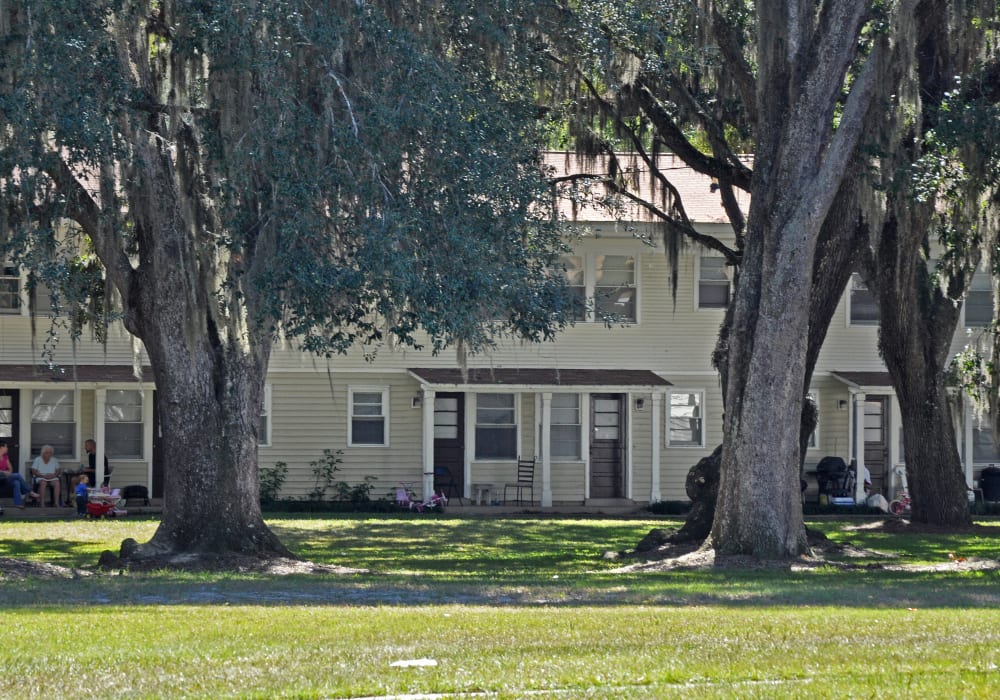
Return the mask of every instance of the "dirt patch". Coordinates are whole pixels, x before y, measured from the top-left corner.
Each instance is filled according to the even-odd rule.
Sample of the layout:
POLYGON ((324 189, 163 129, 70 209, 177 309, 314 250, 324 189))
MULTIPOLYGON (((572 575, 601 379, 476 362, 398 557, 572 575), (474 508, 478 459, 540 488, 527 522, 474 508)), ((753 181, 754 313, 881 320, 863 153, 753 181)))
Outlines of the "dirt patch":
MULTIPOLYGON (((614 570, 618 573, 651 572, 675 570, 710 569, 778 569, 795 571, 827 567, 849 570, 873 570, 931 572, 958 571, 983 571, 1000 569, 1000 560, 954 556, 947 561, 935 564, 901 564, 895 554, 857 547, 848 543, 840 544, 828 539, 820 532, 807 530, 810 553, 790 560, 766 560, 748 556, 719 555, 713 548, 696 543, 665 543, 649 550, 624 553, 620 556, 639 560, 614 570), (863 563, 851 560, 866 559, 863 563)), ((846 530, 920 534, 975 533, 996 536, 999 531, 995 528, 976 526, 960 530, 912 524, 897 518, 845 528, 846 530)))
POLYGON ((116 559, 115 563, 105 562, 102 568, 111 569, 125 569, 136 572, 147 571, 158 571, 166 569, 199 573, 228 572, 276 575, 313 574, 352 574, 367 573, 368 570, 321 564, 290 558, 280 557, 262 558, 237 554, 206 554, 202 553, 123 559, 116 559))
POLYGON ((53 579, 71 579, 91 575, 91 572, 70 568, 48 563, 0 557, 0 579, 12 579, 19 580, 32 578, 53 579))

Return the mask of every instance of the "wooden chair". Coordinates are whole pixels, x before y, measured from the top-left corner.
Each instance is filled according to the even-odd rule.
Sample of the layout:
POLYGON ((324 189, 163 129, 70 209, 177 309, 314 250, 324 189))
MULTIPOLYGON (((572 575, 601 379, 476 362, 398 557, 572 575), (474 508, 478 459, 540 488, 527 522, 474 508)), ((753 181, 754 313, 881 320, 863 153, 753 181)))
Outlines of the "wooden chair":
POLYGON ((523 502, 523 494, 524 490, 528 490, 529 494, 529 503, 534 502, 533 493, 533 487, 535 464, 535 458, 523 459, 519 457, 517 464, 517 477, 515 482, 504 484, 504 503, 506 506, 507 500, 507 493, 509 489, 513 489, 516 503, 520 506, 523 502))

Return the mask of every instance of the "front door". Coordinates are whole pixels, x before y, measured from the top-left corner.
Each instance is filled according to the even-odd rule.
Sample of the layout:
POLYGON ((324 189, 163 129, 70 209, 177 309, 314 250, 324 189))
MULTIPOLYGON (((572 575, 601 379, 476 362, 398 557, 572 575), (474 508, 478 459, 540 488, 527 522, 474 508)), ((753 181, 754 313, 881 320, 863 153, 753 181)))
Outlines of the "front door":
POLYGON ((435 489, 444 490, 448 496, 461 495, 464 491, 464 468, 465 456, 464 433, 464 393, 441 393, 434 395, 434 449, 435 489))
POLYGON ((0 389, 0 440, 7 442, 9 458, 13 470, 18 471, 21 463, 19 451, 19 390, 9 389, 0 389))
POLYGON ((888 396, 868 396, 865 401, 864 428, 864 463, 871 475, 872 484, 871 493, 879 492, 886 496, 887 483, 886 478, 889 442, 888 433, 888 396))
POLYGON ((590 498, 620 498, 624 496, 624 408, 626 404, 624 396, 620 394, 593 394, 591 398, 591 411, 592 427, 590 446, 590 498))

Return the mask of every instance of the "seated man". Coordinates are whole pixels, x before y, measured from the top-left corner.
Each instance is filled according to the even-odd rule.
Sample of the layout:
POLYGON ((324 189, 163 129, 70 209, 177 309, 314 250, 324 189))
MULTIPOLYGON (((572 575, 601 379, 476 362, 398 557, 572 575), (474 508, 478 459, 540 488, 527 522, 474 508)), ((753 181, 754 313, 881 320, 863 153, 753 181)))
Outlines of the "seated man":
POLYGON ((43 445, 40 451, 40 455, 34 459, 30 472, 37 486, 42 507, 47 507, 46 500, 46 488, 51 486, 54 496, 54 505, 60 506, 62 469, 58 461, 54 456, 54 448, 50 445, 43 445))
MULTIPOLYGON (((94 487, 98 487, 96 471, 96 441, 92 439, 87 439, 84 443, 84 447, 87 454, 88 461, 86 465, 81 465, 78 470, 69 472, 64 471, 64 474, 72 477, 67 484, 67 505, 73 505, 70 501, 72 498, 81 475, 87 475, 89 484, 94 487)), ((110 470, 107 455, 105 455, 103 460, 104 464, 104 477, 102 485, 106 486, 110 478, 110 470)))

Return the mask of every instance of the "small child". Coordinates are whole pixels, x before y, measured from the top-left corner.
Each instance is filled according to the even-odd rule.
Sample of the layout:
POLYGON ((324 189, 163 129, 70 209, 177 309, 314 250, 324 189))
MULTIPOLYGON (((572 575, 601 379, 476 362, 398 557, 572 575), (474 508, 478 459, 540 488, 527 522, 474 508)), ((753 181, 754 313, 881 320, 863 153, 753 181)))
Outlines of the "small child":
POLYGON ((89 481, 87 475, 81 475, 75 490, 77 511, 78 515, 83 516, 87 515, 88 491, 87 485, 89 481))

